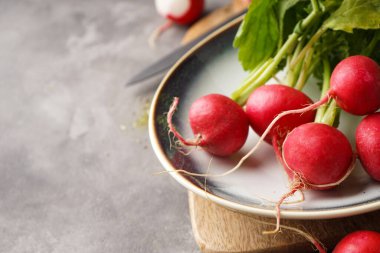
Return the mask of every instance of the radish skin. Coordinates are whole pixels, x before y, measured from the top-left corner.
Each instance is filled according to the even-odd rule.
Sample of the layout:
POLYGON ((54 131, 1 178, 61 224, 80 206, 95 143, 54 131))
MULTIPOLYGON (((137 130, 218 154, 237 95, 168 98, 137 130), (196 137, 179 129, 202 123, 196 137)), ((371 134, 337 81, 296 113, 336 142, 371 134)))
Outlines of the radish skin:
POLYGON ((380 112, 378 112, 367 116, 361 121, 356 130, 356 147, 360 161, 367 173, 375 180, 380 181, 380 112))
POLYGON ((186 25, 191 23, 195 21, 202 14, 204 7, 204 0, 155 0, 156 9, 160 15, 178 24, 182 25, 186 25))
POLYGON ((331 88, 329 92, 330 96, 335 99, 339 107, 348 112, 355 115, 366 115, 374 112, 380 108, 380 68, 378 64, 370 58, 365 56, 358 55, 349 57, 340 62, 335 68, 332 73, 330 81, 331 88))
POLYGON ((284 142, 282 152, 283 159, 290 171, 292 171, 291 178, 298 177, 306 187, 321 190, 331 188, 336 183, 346 176, 350 169, 354 159, 354 155, 350 143, 343 133, 333 127, 324 124, 316 123, 308 123, 294 129, 287 137, 284 142), (324 187, 326 185, 330 186, 324 187))
POLYGON ((247 116, 241 107, 235 102, 226 96, 218 94, 210 94, 199 98, 195 101, 192 104, 189 111, 189 122, 192 130, 196 138, 193 140, 187 140, 180 135, 173 125, 172 118, 175 110, 178 104, 178 98, 175 98, 171 107, 168 113, 167 120, 170 130, 184 146, 200 146, 210 153, 217 156, 227 156, 232 154, 239 150, 244 144, 248 136, 249 124, 247 116))
POLYGON ((291 180, 291 186, 289 191, 281 197, 276 206, 276 219, 277 217, 276 229, 264 232, 268 234, 278 233, 280 226, 280 207, 284 200, 291 196, 297 191, 305 189, 326 190, 334 187, 340 184, 351 172, 354 167, 356 159, 349 142, 345 135, 335 128, 328 125, 313 122, 299 126, 289 133, 283 143, 282 148, 282 162, 288 175, 291 180))
POLYGON ((380 233, 374 231, 362 230, 360 231, 356 231, 351 233, 347 235, 337 244, 332 253, 380 253, 380 233))
MULTIPOLYGON (((246 105, 246 112, 252 128, 258 135, 262 135, 273 119, 281 112, 294 109, 300 109, 314 102, 302 92, 288 86, 277 84, 267 85, 257 88, 250 96, 246 105)), ((271 131, 265 139, 269 143, 274 142, 271 140, 275 137, 277 142, 281 142, 291 130, 300 125, 314 121, 315 115, 315 111, 310 111, 303 114, 298 114, 288 115, 279 120, 271 129, 271 131)))
POLYGON ((204 9, 204 0, 155 0, 155 5, 158 13, 166 19, 167 21, 163 24, 155 29, 150 36, 148 40, 150 47, 155 48, 156 41, 160 35, 174 24, 184 25, 188 25, 194 22, 201 16, 204 9))

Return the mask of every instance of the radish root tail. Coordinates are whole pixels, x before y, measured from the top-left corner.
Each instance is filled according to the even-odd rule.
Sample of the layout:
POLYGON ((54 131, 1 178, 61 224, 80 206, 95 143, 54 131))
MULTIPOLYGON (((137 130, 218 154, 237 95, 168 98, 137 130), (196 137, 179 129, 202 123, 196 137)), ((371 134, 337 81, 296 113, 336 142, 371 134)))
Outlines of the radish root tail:
POLYGON ((175 97, 171 105, 167 114, 167 123, 169 127, 169 133, 173 133, 173 134, 183 145, 188 146, 197 146, 200 144, 201 140, 201 135, 198 134, 195 140, 187 140, 177 131, 172 122, 172 120, 174 113, 176 110, 179 102, 179 98, 177 97, 175 97))
POLYGON ((272 139, 272 145, 277 159, 280 163, 282 165, 285 167, 286 165, 283 160, 282 155, 282 146, 283 142, 282 138, 281 140, 279 139, 277 134, 275 134, 272 139))
POLYGON ((324 247, 321 242, 320 242, 310 234, 301 230, 297 228, 292 227, 283 225, 280 225, 281 228, 287 229, 295 232, 307 239, 308 241, 312 243, 315 248, 320 252, 318 253, 327 253, 325 248, 324 247))
POLYGON ((274 230, 267 231, 263 231, 263 234, 275 234, 279 232, 280 230, 281 209, 280 208, 281 204, 288 198, 293 195, 298 191, 304 189, 305 187, 304 182, 303 184, 301 180, 295 180, 295 181, 290 191, 284 194, 277 203, 276 206, 276 226, 274 230))
MULTIPOLYGON (((205 195, 207 200, 210 200, 209 195, 208 197, 207 186, 207 176, 205 176, 204 179, 204 189, 205 195)), ((211 168, 211 164, 213 157, 210 158, 212 159, 210 159, 206 173, 207 174, 209 174, 209 172, 211 168)))
MULTIPOLYGON (((289 226, 284 225, 280 225, 280 228, 286 229, 295 232, 303 237, 313 244, 313 245, 319 252, 320 253, 327 253, 325 248, 324 247, 321 242, 320 242, 310 234, 300 229, 289 226)), ((253 218, 256 223, 267 225, 275 225, 275 224, 268 222, 256 219, 253 218)))
POLYGON ((156 28, 149 37, 148 40, 149 45, 152 49, 156 48, 156 42, 160 35, 174 24, 173 21, 169 20, 168 21, 156 28))

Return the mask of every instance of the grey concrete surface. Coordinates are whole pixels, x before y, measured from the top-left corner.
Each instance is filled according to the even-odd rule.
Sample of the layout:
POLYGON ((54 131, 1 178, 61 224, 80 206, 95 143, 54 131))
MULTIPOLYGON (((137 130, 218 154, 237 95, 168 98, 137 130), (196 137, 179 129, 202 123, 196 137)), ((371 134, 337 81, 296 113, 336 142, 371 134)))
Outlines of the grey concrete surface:
MULTIPOLYGON (((0 252, 18 253, 73 252, 90 253, 121 252, 164 253, 199 252, 193 238, 189 219, 186 191, 169 176, 152 176, 153 172, 160 171, 161 167, 150 146, 146 125, 144 121, 148 104, 154 92, 155 83, 151 82, 128 88, 123 87, 125 82, 136 71, 178 46, 185 29, 177 27, 170 30, 159 40, 157 50, 148 48, 147 38, 154 28, 163 22, 154 9, 153 1, 109 0, 59 0, 0 0, 0 221, 0 252)), ((226 1, 207 1, 207 8, 212 9, 226 1)))

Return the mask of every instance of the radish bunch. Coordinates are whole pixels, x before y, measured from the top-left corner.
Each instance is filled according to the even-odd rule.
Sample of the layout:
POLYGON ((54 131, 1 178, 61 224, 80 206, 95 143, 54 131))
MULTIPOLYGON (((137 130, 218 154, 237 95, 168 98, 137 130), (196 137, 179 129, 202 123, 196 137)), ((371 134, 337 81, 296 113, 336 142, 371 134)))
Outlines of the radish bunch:
MULTIPOLYGON (((259 1, 253 1, 237 33, 233 44, 238 50, 238 57, 243 69, 250 72, 240 87, 231 94, 231 99, 238 105, 245 110, 247 121, 242 119, 241 112, 237 113, 240 122, 247 124, 261 137, 256 145, 230 171, 214 176, 224 176, 238 169, 244 161, 258 149, 263 141, 272 144, 275 153, 289 177, 291 189, 281 197, 276 206, 277 223, 275 231, 266 231, 270 233, 277 232, 280 226, 280 206, 284 200, 296 192, 306 189, 323 190, 336 187, 348 177, 353 169, 358 158, 369 175, 376 181, 380 181, 380 91, 380 53, 380 7, 375 0, 351 1, 347 0, 327 2, 315 0, 305 1, 259 1), (357 116, 365 116, 356 131, 356 151, 350 144, 346 136, 337 129, 340 109, 357 116), (321 81, 321 99, 314 104, 302 90, 312 75, 321 81), (264 85, 283 68, 286 69, 286 79, 277 82, 286 84, 264 85)), ((228 149, 228 142, 223 142, 224 147, 217 147, 200 138, 219 124, 220 120, 213 122, 213 116, 197 116, 191 112, 189 120, 196 139, 188 141, 176 131, 172 122, 173 105, 168 115, 169 128, 182 144, 189 146, 199 145, 212 154, 227 156, 237 151, 245 142, 244 134, 240 135, 232 129, 238 129, 238 122, 230 128, 223 125, 225 131, 232 130, 235 134, 226 134, 224 138, 238 138, 240 144, 228 149), (204 120, 204 124, 196 123, 200 128, 195 129, 193 117, 204 120), (230 150, 228 152, 215 152, 218 148, 230 150)), ((371 242, 368 247, 358 248, 357 252, 380 252, 370 248, 375 244, 380 245, 378 236, 364 231, 348 237, 335 249, 334 253, 349 252, 350 244, 362 236, 371 242)), ((310 240, 320 252, 326 252, 316 240, 310 240)), ((203 108, 215 108, 210 101, 204 101, 203 108)), ((228 108, 220 106, 221 110, 218 114, 224 114, 228 108)), ((211 176, 204 174, 182 172, 197 176, 211 176)), ((199 109, 196 114, 211 111, 199 109)))
MULTIPOLYGON (((277 216, 276 228, 272 231, 265 231, 265 233, 275 233, 279 231, 280 225, 280 206, 285 199, 292 195, 297 191, 305 189, 322 190, 333 188, 343 182, 354 168, 356 156, 346 136, 333 126, 322 122, 313 122, 316 114, 314 110, 326 103, 332 98, 345 110, 356 115, 370 114, 359 124, 356 134, 357 150, 359 158, 367 172, 376 180, 380 181, 380 113, 374 113, 380 106, 380 69, 376 62, 365 56, 351 56, 340 62, 333 71, 330 80, 331 85, 319 101, 315 103, 302 92, 288 86, 276 84, 263 86, 255 90, 248 99, 245 110, 230 98, 219 94, 212 94, 204 96, 195 101, 190 107, 189 118, 190 125, 195 137, 189 140, 184 138, 175 128, 172 119, 178 103, 178 98, 175 98, 166 118, 170 130, 183 146, 201 146, 209 153, 219 156, 228 156, 238 151, 244 144, 247 138, 249 124, 257 134, 261 135, 259 142, 249 153, 242 158, 238 165, 223 174, 213 175, 182 172, 196 176, 224 176, 238 169, 244 160, 254 152, 263 140, 271 143, 277 156, 289 177, 291 184, 289 191, 276 204, 277 216)), ((315 246, 321 249, 320 245, 315 241, 315 246)))
MULTIPOLYGON (((261 137, 257 145, 231 170, 236 170, 245 159, 255 151, 263 140, 273 144, 274 149, 290 178, 296 181, 297 189, 307 188, 320 189, 326 189, 337 185, 345 179, 353 167, 355 156, 347 138, 338 130, 331 126, 317 122, 313 122, 315 115, 314 110, 329 101, 331 97, 335 99, 337 104, 350 113, 360 115, 372 113, 380 108, 380 68, 376 62, 365 56, 358 55, 346 58, 338 64, 332 73, 330 80, 331 86, 321 100, 315 103, 303 93, 293 88, 282 85, 266 85, 255 90, 248 99, 245 112, 237 103, 225 96, 217 94, 211 94, 200 98, 190 107, 189 121, 195 137, 193 140, 185 140, 175 128, 172 119, 175 110, 178 104, 178 98, 175 99, 169 111, 167 119, 170 130, 184 146, 200 146, 210 153, 219 156, 228 156, 239 150, 244 144, 247 138, 249 124, 261 137)), ((357 133, 359 156, 365 167, 375 179, 379 180, 379 161, 378 157, 379 143, 379 115, 375 115, 364 120, 357 133), (365 133, 375 137, 371 145, 364 145, 360 140, 365 139, 365 133), (374 162, 369 158, 373 153, 375 158, 374 162), (373 130, 369 131, 367 125, 371 126, 373 130)))
MULTIPOLYGON (((302 182, 302 187, 318 189, 325 189, 338 185, 348 174, 353 167, 354 155, 347 139, 344 135, 333 127, 317 123, 301 124, 286 137, 281 148, 282 159, 285 169, 293 180, 297 176, 296 180, 302 182)), ((286 117, 309 113, 329 101, 330 97, 334 98, 339 106, 352 114, 361 115, 372 113, 380 108, 380 69, 376 62, 365 56, 353 56, 347 58, 339 63, 334 70, 330 79, 331 88, 326 93, 320 101, 300 109, 286 109, 284 101, 281 101, 277 107, 282 106, 283 110, 279 111, 274 115, 267 112, 261 113, 257 110, 252 111, 258 115, 253 115, 249 118, 255 119, 268 117, 272 119, 271 123, 267 121, 263 125, 266 129, 258 128, 261 135, 261 140, 271 138, 279 123, 285 121, 286 117)), ((273 107, 272 102, 280 96, 264 95, 259 87, 250 97, 247 103, 247 112, 251 113, 251 97, 264 107, 273 107)), ((295 119, 284 125, 296 124, 295 119)), ((293 97, 289 96, 289 100, 296 101, 293 97)), ((260 119, 256 125, 261 126, 260 119)), ((252 149, 257 150, 258 144, 252 149)), ((294 129, 294 125, 288 129, 294 129)), ((270 89, 268 85, 266 89, 270 89)))

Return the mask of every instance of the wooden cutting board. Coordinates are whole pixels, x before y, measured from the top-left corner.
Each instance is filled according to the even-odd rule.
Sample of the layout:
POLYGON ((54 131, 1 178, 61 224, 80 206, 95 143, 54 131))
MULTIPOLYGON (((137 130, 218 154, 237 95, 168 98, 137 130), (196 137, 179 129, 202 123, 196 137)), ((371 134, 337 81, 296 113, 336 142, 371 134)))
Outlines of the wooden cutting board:
MULTIPOLYGON (((282 232, 275 235, 263 235, 262 231, 274 229, 271 226, 260 224, 259 221, 274 223, 276 219, 240 213, 218 205, 208 200, 189 192, 189 204, 190 214, 194 237, 201 251, 205 253, 291 253, 302 253, 315 252, 312 245, 303 237, 293 232, 283 229, 282 232)), ((334 246, 343 236, 350 232, 361 229, 372 230, 380 232, 380 211, 360 215, 346 218, 323 220, 282 220, 280 224, 302 229, 303 231, 307 231, 322 242, 326 248, 332 250, 334 246)))

